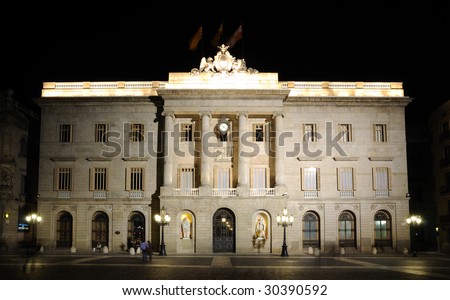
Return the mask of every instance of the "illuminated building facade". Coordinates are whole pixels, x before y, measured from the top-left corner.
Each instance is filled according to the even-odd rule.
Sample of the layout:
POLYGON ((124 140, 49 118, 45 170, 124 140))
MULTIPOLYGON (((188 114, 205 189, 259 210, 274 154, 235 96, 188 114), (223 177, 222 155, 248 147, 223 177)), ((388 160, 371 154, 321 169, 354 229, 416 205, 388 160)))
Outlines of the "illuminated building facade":
POLYGON ((167 81, 131 82, 45 82, 39 102, 42 112, 39 202, 39 212, 46 221, 39 226, 38 238, 46 249, 71 249, 75 251, 90 251, 99 242, 113 252, 123 251, 141 239, 151 239, 156 248, 160 239, 160 227, 153 219, 163 206, 171 217, 170 225, 164 228, 167 253, 280 253, 283 241, 283 228, 277 224, 277 216, 285 209, 295 218, 292 226, 287 229, 287 246, 291 254, 310 253, 371 252, 375 246, 379 251, 401 251, 409 246, 409 228, 405 222, 409 214, 405 130, 405 107, 412 100, 404 95, 401 82, 279 82, 277 73, 262 73, 247 67, 244 60, 234 58, 223 45, 213 59, 202 59, 200 67, 184 73, 170 73, 167 81))

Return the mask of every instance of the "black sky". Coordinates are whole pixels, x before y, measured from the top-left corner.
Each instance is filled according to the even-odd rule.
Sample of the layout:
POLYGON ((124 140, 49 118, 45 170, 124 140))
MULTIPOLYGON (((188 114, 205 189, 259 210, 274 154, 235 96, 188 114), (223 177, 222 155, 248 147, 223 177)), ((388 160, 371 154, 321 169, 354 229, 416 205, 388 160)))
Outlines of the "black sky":
POLYGON ((224 25, 223 43, 242 23, 244 38, 230 50, 232 55, 246 60, 248 66, 263 72, 278 72, 280 81, 399 81, 404 83, 405 94, 415 99, 407 108, 407 120, 413 122, 425 120, 431 111, 450 98, 450 1, 318 1, 241 1, 237 2, 219 1, 196 2, 144 1, 0 1, 0 89, 12 88, 19 98, 39 98, 43 81, 73 81, 168 80, 168 72, 188 72, 199 65, 202 56, 213 56, 217 50, 208 44, 223 19, 224 25), (201 24, 205 33, 197 51, 191 53, 187 48, 189 38, 193 36, 201 24))

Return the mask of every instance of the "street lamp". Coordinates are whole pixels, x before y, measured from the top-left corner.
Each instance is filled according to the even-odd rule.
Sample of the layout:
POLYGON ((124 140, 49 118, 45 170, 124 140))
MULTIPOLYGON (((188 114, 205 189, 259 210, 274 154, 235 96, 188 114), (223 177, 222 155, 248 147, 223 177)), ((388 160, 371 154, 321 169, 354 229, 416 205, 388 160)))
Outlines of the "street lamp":
POLYGON ((413 254, 413 257, 417 257, 417 251, 415 250, 416 246, 417 238, 417 233, 415 229, 417 225, 418 226, 422 223, 422 219, 420 216, 412 215, 406 219, 407 224, 411 225, 413 229, 413 240, 411 244, 411 248, 413 248, 413 244, 414 245, 414 249, 412 249, 413 254))
POLYGON ((32 251, 37 251, 37 241, 36 230, 37 224, 41 223, 42 221, 42 217, 39 215, 35 213, 31 213, 26 216, 25 219, 28 223, 32 225, 32 245, 34 250, 32 251))
POLYGON ((286 236, 286 227, 291 226, 294 220, 294 216, 293 218, 292 214, 289 218, 288 215, 287 209, 286 207, 283 209, 282 216, 278 215, 277 218, 277 220, 278 226, 282 226, 284 231, 283 236, 283 242, 281 256, 285 256, 285 257, 289 256, 287 251, 286 236))
POLYGON ((160 253, 159 254, 160 256, 164 256, 168 255, 166 253, 164 238, 164 227, 169 225, 169 224, 171 217, 167 214, 165 209, 164 206, 163 206, 160 211, 160 214, 157 214, 154 216, 155 220, 160 226, 162 230, 161 237, 160 253))

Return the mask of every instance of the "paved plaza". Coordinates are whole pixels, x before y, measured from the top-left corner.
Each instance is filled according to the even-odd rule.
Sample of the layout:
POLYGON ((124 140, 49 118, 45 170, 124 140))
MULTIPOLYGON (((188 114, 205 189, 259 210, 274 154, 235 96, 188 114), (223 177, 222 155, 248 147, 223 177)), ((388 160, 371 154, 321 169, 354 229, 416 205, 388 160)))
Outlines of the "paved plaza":
POLYGON ((281 257, 277 255, 239 255, 235 254, 207 255, 172 255, 162 256, 154 255, 151 262, 143 262, 140 255, 96 253, 88 254, 43 254, 29 256, 14 254, 0 254, 0 279, 5 280, 11 279, 76 280, 192 280, 322 280, 438 280, 450 280, 450 256, 433 253, 419 253, 418 257, 397 255, 390 255, 320 256, 298 255, 286 257, 281 257))

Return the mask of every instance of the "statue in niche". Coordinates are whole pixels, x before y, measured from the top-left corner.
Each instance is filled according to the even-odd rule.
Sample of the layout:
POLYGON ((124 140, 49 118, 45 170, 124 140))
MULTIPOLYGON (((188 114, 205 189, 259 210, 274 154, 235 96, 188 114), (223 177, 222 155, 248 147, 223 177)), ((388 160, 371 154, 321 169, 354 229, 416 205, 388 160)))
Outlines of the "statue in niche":
POLYGON ((266 226, 264 218, 260 215, 259 215, 256 220, 255 227, 255 237, 258 239, 266 239, 266 226))
POLYGON ((191 224, 188 218, 186 217, 185 216, 181 223, 181 227, 182 239, 190 239, 190 230, 191 224))

